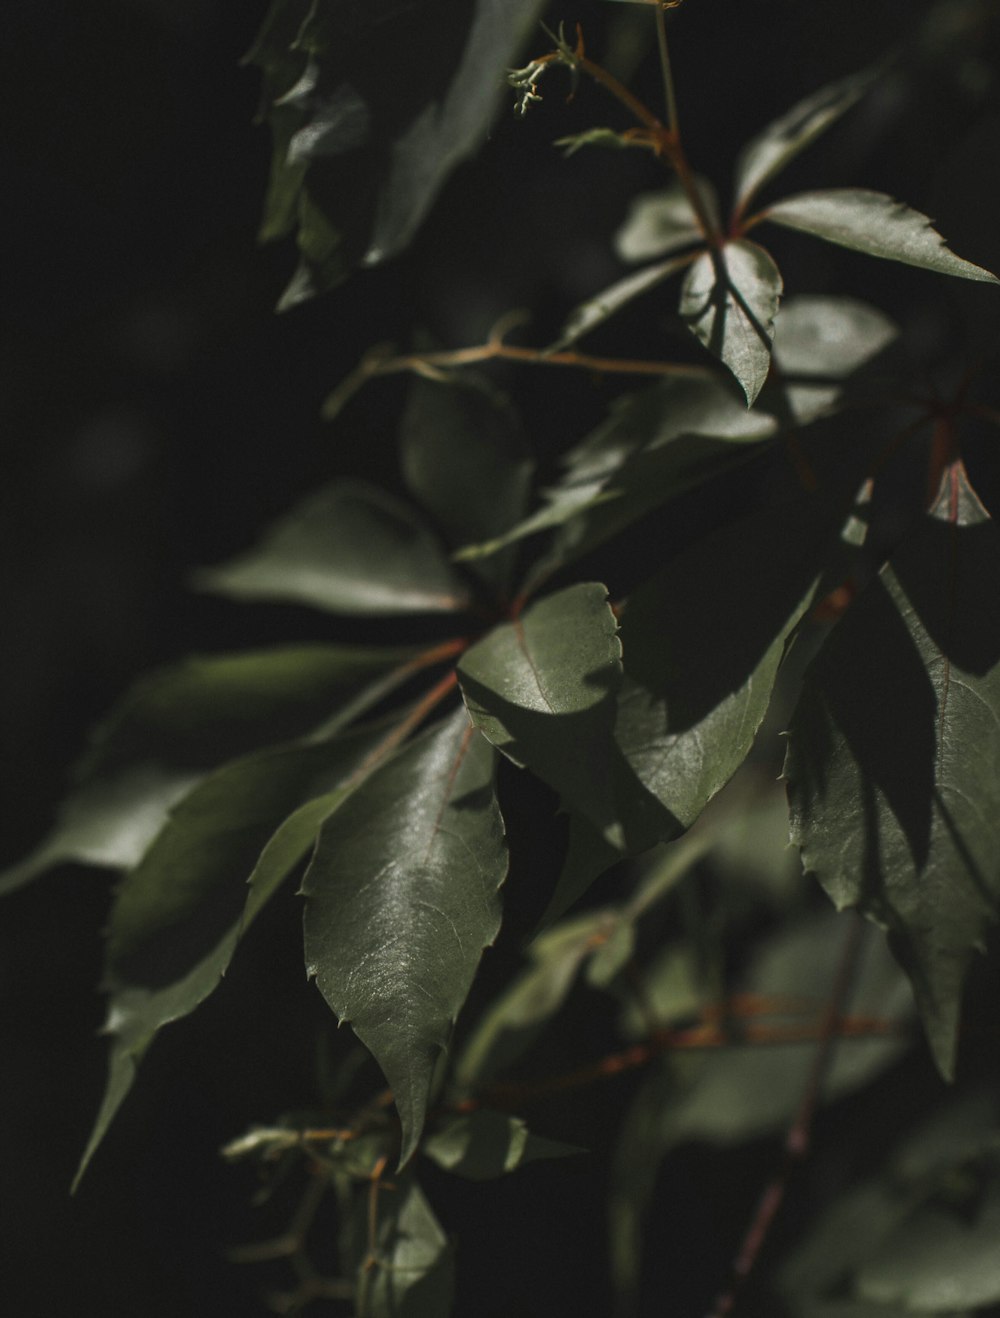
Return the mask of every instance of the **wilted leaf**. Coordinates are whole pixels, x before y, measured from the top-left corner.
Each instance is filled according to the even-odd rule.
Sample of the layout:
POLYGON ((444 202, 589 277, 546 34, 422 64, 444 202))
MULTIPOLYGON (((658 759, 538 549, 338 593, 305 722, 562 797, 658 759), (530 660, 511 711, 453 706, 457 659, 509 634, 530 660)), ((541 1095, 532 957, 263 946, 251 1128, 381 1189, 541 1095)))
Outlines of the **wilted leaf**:
POLYGON ((732 371, 745 393, 748 406, 752 406, 766 380, 770 366, 771 341, 782 288, 781 275, 769 254, 755 243, 742 239, 727 243, 719 250, 701 255, 691 267, 682 288, 680 312, 697 338, 732 371))
POLYGON ((736 166, 734 211, 738 214, 743 213, 753 196, 856 103, 875 82, 877 71, 869 69, 837 81, 806 97, 769 126, 743 149, 736 166))
POLYGON ((991 272, 958 257, 947 248, 945 240, 934 228, 930 218, 882 193, 863 189, 831 189, 800 194, 772 204, 761 216, 787 228, 798 230, 850 249, 940 273, 982 282, 1000 282, 991 272))
POLYGON ((437 542, 401 502, 374 486, 343 481, 318 491, 270 529, 258 546, 221 565, 198 572, 196 582, 201 588, 236 598, 300 603, 337 613, 377 615, 449 611, 462 608, 467 601, 465 589, 452 570, 437 542))
MULTIPOLYGON (((523 516, 530 489, 533 466, 520 420, 510 402, 485 381, 464 376, 439 382, 418 377, 411 388, 400 431, 402 468, 411 491, 447 534, 451 544, 460 544, 499 536, 523 516)), ((491 562, 477 563, 477 571, 501 584, 510 565, 510 555, 491 562)))
POLYGON ((423 1141, 422 1151, 443 1169, 472 1180, 489 1180, 511 1172, 532 1161, 576 1155, 585 1151, 575 1146, 542 1138, 531 1133, 523 1120, 508 1114, 487 1109, 480 1109, 468 1114, 450 1118, 423 1141))
MULTIPOLYGON (((188 1015, 215 990, 233 955, 240 933, 263 906, 263 894, 244 917, 248 880, 281 821, 305 801, 320 796, 354 772, 387 733, 387 725, 377 725, 317 746, 287 746, 251 755, 224 766, 204 780, 177 806, 138 867, 127 876, 118 892, 107 928, 106 984, 112 992, 104 1031, 113 1038, 107 1090, 76 1179, 80 1178, 130 1088, 143 1055, 162 1026, 188 1015)), ((268 860, 268 897, 301 858, 304 848, 286 849, 268 860)))
POLYGON ((806 869, 814 872, 838 907, 855 906, 888 930, 892 946, 911 978, 937 1065, 946 1076, 953 1071, 963 983, 970 961, 996 918, 1000 891, 1000 624, 995 604, 1000 588, 1000 538, 960 467, 950 468, 930 517, 902 542, 876 581, 862 593, 834 631, 810 669, 792 725, 786 764, 794 840, 801 846, 806 869))
POLYGON ((454 1021, 466 997, 483 950, 496 937, 500 916, 499 889, 507 870, 503 825, 493 790, 494 753, 461 709, 412 743, 353 792, 325 824, 304 882, 306 965, 333 1011, 369 1047, 388 1079, 403 1125, 401 1162, 408 1160, 420 1138, 435 1064, 448 1042, 454 1021))
POLYGON ((95 735, 92 746, 77 770, 78 783, 62 806, 56 827, 38 850, 0 877, 0 891, 12 891, 53 865, 67 861, 125 869, 136 865, 167 819, 167 813, 211 768, 263 745, 276 744, 318 728, 366 681, 400 671, 415 652, 401 647, 375 650, 319 644, 193 657, 143 678, 123 699, 95 735))
POLYGON ((690 257, 678 257, 644 268, 630 274, 580 305, 571 313, 558 337, 548 350, 554 352, 564 349, 608 320, 627 304, 687 266, 690 257))
MULTIPOLYGON (((666 189, 638 195, 632 200, 625 220, 615 235, 615 250, 622 260, 632 262, 647 260, 664 255, 705 239, 701 224, 682 185, 675 179, 666 189)), ((705 209, 717 226, 719 221, 718 204, 714 189, 706 179, 697 179, 696 183, 705 209)))

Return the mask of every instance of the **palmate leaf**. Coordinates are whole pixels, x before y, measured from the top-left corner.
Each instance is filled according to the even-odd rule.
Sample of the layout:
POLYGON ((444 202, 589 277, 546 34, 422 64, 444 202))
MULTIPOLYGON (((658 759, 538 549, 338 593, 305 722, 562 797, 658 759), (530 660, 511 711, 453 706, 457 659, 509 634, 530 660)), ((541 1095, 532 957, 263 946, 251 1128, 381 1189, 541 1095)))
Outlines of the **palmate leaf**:
POLYGON ((402 1124, 401 1164, 412 1155, 422 1131, 435 1063, 449 1041, 453 1023, 466 997, 483 950, 497 935, 500 917, 499 889, 508 870, 503 825, 493 789, 495 752, 459 708, 370 776, 325 823, 304 880, 306 964, 331 1008, 371 1050, 389 1081, 402 1124))
POLYGON ((997 915, 1000 892, 1000 630, 996 605, 1000 583, 1000 538, 959 465, 950 468, 930 517, 904 540, 876 581, 865 590, 835 629, 809 671, 791 727, 786 766, 794 841, 801 847, 805 869, 814 873, 838 907, 854 906, 888 930, 891 945, 912 980, 932 1052, 943 1075, 953 1074, 963 984, 970 961, 997 915))
MULTIPOLYGON (((521 421, 509 400, 485 380, 465 375, 441 381, 418 378, 412 384, 400 430, 401 465, 410 490, 446 534, 450 543, 461 544, 499 536, 523 517, 531 485, 533 467, 521 421)), ((511 555, 476 561, 474 569, 498 586, 504 583, 513 559, 511 555)))
POLYGON ((211 768, 249 751, 313 731, 369 680, 381 684, 372 696, 383 695, 416 652, 407 648, 370 649, 316 644, 193 657, 143 678, 123 699, 95 735, 93 745, 77 771, 77 783, 63 805, 54 831, 32 855, 0 877, 0 892, 14 890, 53 865, 67 861, 125 869, 136 865, 166 821, 168 812, 211 768))
POLYGON ((529 1131, 524 1121, 508 1114, 488 1109, 479 1109, 470 1113, 449 1118, 423 1140, 422 1152, 445 1170, 475 1181, 495 1179, 533 1161, 570 1156, 585 1152, 579 1147, 537 1136, 529 1131))
POLYGON ((378 488, 359 482, 338 482, 312 495, 266 533, 259 546, 222 565, 199 571, 195 582, 201 588, 238 599, 294 602, 337 613, 364 615, 391 615, 459 610, 468 602, 465 587, 455 575, 437 541, 404 504, 378 488))
POLYGON ((737 215, 743 213, 755 194, 844 114, 855 105, 876 80, 878 70, 868 69, 837 81, 806 97, 757 136, 741 152, 736 168, 734 210, 737 215))
POLYGON ((690 268, 681 292, 680 312, 699 341, 728 367, 743 388, 748 406, 752 406, 766 381, 770 365, 771 341, 783 285, 781 275, 769 254, 757 244, 744 239, 727 242, 721 249, 701 255, 690 268))
POLYGON ((216 989, 230 962, 241 933, 312 844, 322 820, 313 818, 311 830, 268 847, 283 820, 305 802, 321 796, 328 814, 334 803, 326 794, 354 774, 403 716, 397 714, 387 723, 361 729, 324 744, 284 746, 234 760, 204 780, 175 809, 145 857, 119 888, 108 923, 106 983, 111 992, 105 1031, 112 1039, 108 1086, 77 1177, 78 1181, 133 1083, 139 1063, 161 1027, 189 1014, 216 989), (256 898, 245 910, 248 878, 256 882, 256 898))
POLYGON ((934 228, 930 218, 882 193, 863 189, 831 189, 800 194, 772 204, 760 216, 784 227, 811 234, 834 244, 874 256, 953 276, 981 282, 1000 283, 994 274, 957 256, 949 250, 944 239, 934 228))

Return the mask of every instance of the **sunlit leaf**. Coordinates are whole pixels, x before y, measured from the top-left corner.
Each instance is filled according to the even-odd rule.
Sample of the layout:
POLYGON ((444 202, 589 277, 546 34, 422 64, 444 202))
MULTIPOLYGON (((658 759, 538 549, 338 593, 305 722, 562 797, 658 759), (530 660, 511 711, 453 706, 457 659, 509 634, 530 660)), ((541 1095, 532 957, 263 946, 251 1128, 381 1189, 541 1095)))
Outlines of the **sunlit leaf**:
POLYGON ((831 189, 800 194, 772 204, 763 213, 763 217, 785 227, 804 232, 849 249, 948 275, 984 282, 1000 282, 994 274, 957 256, 948 249, 945 239, 934 229, 930 218, 882 193, 863 189, 831 189))
POLYGON ((423 527, 404 504, 376 487, 354 482, 340 482, 317 492, 271 528, 258 546, 221 565, 199 571, 196 581, 201 588, 240 599, 294 602, 337 613, 377 615, 449 611, 464 607, 467 595, 433 536, 423 527))
POLYGON ((735 182, 735 211, 742 214, 754 195, 844 114, 855 105, 876 80, 877 70, 869 69, 837 81, 808 96, 771 124, 744 148, 737 163, 735 182))
POLYGON ((1000 591, 1000 538, 960 467, 950 467, 935 507, 922 525, 904 539, 876 581, 863 592, 833 632, 809 672, 791 730, 786 765, 794 834, 807 869, 814 872, 838 907, 855 906, 888 930, 892 947, 910 975, 934 1056, 944 1075, 953 1072, 963 983, 971 960, 997 915, 1000 890, 1000 629, 995 602, 1000 591))
POLYGON ((455 1018, 466 997, 483 950, 497 936, 500 914, 499 889, 507 870, 502 821, 493 791, 494 752, 461 709, 413 742, 354 791, 324 825, 304 880, 306 963, 331 1008, 371 1050, 388 1079, 403 1126, 401 1162, 408 1160, 421 1136, 435 1063, 448 1043, 455 1018))
POLYGON ((511 1172, 532 1161, 576 1155, 584 1151, 576 1146, 539 1137, 529 1131, 524 1121, 508 1114, 487 1109, 479 1109, 471 1113, 449 1118, 423 1141, 422 1151, 443 1169, 472 1180, 489 1180, 511 1172))
POLYGON ((701 255, 690 268, 682 289, 680 312, 697 338, 731 370, 743 389, 750 407, 766 381, 770 365, 771 342, 782 289, 781 275, 769 254, 755 243, 741 239, 724 244, 721 249, 701 255))
MULTIPOLYGON (((454 1251, 424 1194, 411 1176, 396 1177, 378 1193, 374 1250, 358 1249, 356 1312, 366 1318, 447 1318, 452 1312, 454 1280, 454 1251)), ((369 1212, 367 1195, 358 1203, 358 1218, 353 1235, 359 1243, 367 1241, 369 1212)))

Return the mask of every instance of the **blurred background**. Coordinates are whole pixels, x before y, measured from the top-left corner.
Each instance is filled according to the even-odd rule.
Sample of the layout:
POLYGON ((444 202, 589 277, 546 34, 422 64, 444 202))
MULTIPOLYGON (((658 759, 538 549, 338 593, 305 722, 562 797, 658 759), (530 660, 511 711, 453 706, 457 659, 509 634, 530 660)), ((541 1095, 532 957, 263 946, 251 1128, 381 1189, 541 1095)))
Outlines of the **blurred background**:
MULTIPOLYGON (((190 570, 245 547, 267 521, 320 481, 351 472, 396 485, 395 432, 402 386, 373 389, 332 427, 319 420, 320 402, 372 343, 426 333, 449 347, 479 340, 502 312, 520 306, 534 314, 524 341, 544 344, 572 305, 620 273, 609 242, 633 192, 657 186, 657 166, 642 153, 586 151, 564 161, 551 141, 612 117, 590 87, 567 106, 555 85, 525 122, 504 103, 483 154, 456 172, 411 251, 385 267, 358 272, 336 292, 279 317, 273 309, 296 264, 291 243, 262 249, 255 240, 270 156, 266 130, 253 123, 260 88, 256 70, 240 65, 267 8, 262 0, 9 0, 5 10, 0 163, 3 178, 0 379, 4 477, 0 485, 0 860, 13 862, 43 833, 90 727, 139 672, 188 652, 347 634, 334 623, 291 609, 239 608, 189 591, 190 570)), ((225 1260, 228 1247, 263 1233, 245 1179, 217 1159, 217 1147, 249 1124, 311 1099, 314 1043, 327 1011, 302 981, 293 901, 276 912, 207 1007, 153 1048, 140 1082, 75 1199, 67 1191, 104 1083, 99 936, 110 892, 106 875, 65 867, 5 901, 0 919, 0 1009, 3 1298, 11 1312, 59 1318, 88 1309, 145 1315, 263 1314, 259 1278, 225 1260)), ((959 255, 1000 270, 1000 30, 995 5, 967 0, 689 0, 672 22, 674 56, 689 156, 723 184, 742 142, 806 93, 901 46, 906 53, 863 106, 789 171, 788 188, 850 184, 886 190, 933 216, 959 255)), ((561 1169, 543 1182, 456 1193, 452 1210, 479 1223, 484 1245, 466 1257, 498 1307, 488 1313, 604 1314, 601 1206, 583 1171, 561 1169), (533 1310, 513 1306, 488 1235, 509 1214, 513 1260, 537 1278, 533 1310), (574 1259, 571 1278, 553 1259, 574 1259)), ((902 359, 921 382, 947 388, 979 353, 997 353, 1000 301, 981 288, 880 264, 783 233, 772 241, 789 290, 863 295, 900 321, 902 359)), ((542 466, 595 423, 621 384, 531 373, 503 378, 521 405, 542 466)), ((583 23, 589 49, 659 103, 651 21, 637 5, 558 0, 548 18, 583 23)), ((608 344, 637 357, 672 351, 662 307, 630 311, 608 344)), ((707 1242, 723 1216, 741 1220, 772 1154, 767 1148, 746 1152, 747 1201, 704 1212, 707 1242)), ((601 1099, 586 1122, 614 1121, 621 1094, 601 1099)), ((991 502, 997 477, 988 462, 982 492, 991 502)))

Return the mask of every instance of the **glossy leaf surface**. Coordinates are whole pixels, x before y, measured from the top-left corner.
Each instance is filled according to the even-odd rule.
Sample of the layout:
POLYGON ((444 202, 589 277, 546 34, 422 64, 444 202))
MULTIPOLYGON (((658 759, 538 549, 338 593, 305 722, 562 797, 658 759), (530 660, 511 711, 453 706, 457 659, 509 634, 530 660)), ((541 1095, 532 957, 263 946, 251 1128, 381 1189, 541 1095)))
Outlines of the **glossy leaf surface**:
POLYGON ((315 493, 267 533, 259 545, 225 564, 200 571, 196 582, 204 589, 241 599, 300 603, 339 614, 390 615, 458 610, 466 603, 466 591, 453 573, 440 546, 403 503, 374 486, 344 481, 315 493))
POLYGON ((494 794, 494 752, 460 709, 405 748, 352 793, 322 828, 316 851, 304 879, 306 964, 331 1008, 373 1052, 392 1089, 403 1129, 401 1162, 409 1159, 421 1135, 434 1067, 470 988, 483 948, 495 939, 500 917, 499 889, 508 868, 502 821, 494 794))
POLYGON ((949 469, 931 516, 903 541, 876 581, 859 597, 812 665, 792 724, 786 764, 794 839, 802 849, 803 860, 839 907, 855 906, 888 930, 892 946, 912 980, 934 1056, 943 1074, 953 1072, 963 984, 970 961, 996 917, 1000 891, 1000 627, 995 603, 1000 589, 1000 538, 959 465, 949 469))
POLYGON ((692 265, 681 290, 680 313, 700 342, 726 365, 741 385, 749 407, 754 403, 767 378, 770 365, 771 342, 782 289, 781 275, 769 254, 755 243, 742 239, 726 243, 718 253, 705 253, 692 265))
POLYGON ((763 213, 766 218, 784 227, 801 231, 853 250, 940 273, 982 282, 997 283, 997 277, 981 267, 958 257, 948 249, 945 239, 934 229, 930 218, 882 193, 863 189, 832 189, 800 194, 773 204, 763 213))

